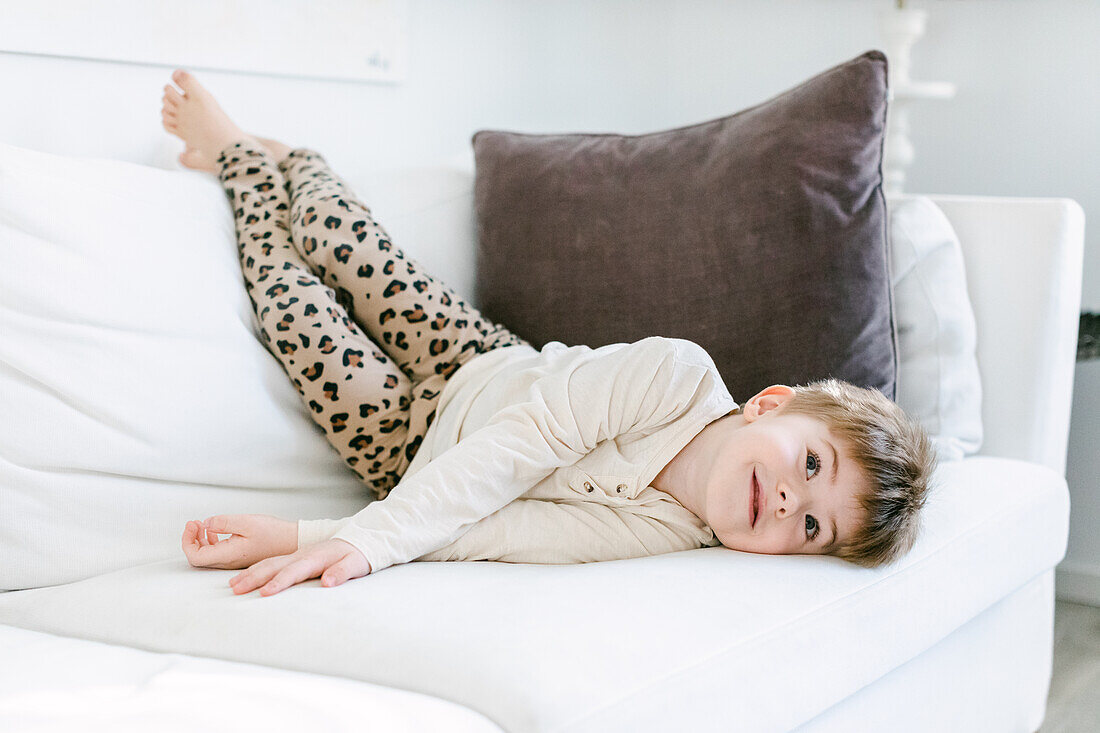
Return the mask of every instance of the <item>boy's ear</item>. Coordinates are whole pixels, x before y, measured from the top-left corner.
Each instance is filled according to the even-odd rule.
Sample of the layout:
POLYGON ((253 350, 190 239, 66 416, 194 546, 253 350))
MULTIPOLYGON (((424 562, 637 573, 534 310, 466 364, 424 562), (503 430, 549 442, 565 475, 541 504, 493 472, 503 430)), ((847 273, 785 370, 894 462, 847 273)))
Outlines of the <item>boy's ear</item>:
POLYGON ((785 385, 772 385, 759 392, 746 403, 742 411, 747 422, 751 422, 770 411, 775 409, 788 401, 795 393, 794 389, 785 385))

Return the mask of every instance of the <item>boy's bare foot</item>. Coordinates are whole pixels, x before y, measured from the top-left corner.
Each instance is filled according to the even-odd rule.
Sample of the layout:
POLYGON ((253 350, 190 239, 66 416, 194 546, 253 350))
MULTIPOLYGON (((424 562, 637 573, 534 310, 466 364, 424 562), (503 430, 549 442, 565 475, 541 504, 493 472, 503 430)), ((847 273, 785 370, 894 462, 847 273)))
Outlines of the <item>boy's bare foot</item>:
POLYGON ((232 143, 241 142, 259 145, 259 140, 240 129, 220 107, 212 95, 189 72, 177 70, 172 73, 172 79, 182 90, 182 94, 170 85, 165 85, 162 110, 162 124, 166 130, 184 140, 187 149, 178 157, 185 167, 215 173, 218 155, 232 143))

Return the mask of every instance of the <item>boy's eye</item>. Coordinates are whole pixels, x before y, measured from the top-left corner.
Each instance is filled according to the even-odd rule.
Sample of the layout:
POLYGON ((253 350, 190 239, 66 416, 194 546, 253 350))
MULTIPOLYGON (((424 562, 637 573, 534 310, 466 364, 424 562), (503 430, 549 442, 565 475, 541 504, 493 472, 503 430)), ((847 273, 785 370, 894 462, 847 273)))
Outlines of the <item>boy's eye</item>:
POLYGON ((805 522, 807 538, 811 541, 816 538, 819 529, 819 525, 816 519, 811 515, 807 514, 805 522))
POLYGON ((817 454, 810 449, 807 453, 806 467, 807 473, 807 481, 817 473, 820 468, 820 460, 817 454))

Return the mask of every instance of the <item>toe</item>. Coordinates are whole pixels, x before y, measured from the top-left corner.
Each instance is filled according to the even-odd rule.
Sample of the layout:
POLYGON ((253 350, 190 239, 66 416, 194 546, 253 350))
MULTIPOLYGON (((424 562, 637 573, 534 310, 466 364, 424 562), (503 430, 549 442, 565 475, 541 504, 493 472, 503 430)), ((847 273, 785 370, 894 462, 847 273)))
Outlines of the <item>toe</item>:
POLYGON ((173 108, 179 105, 183 101, 183 97, 179 93, 172 85, 166 85, 164 88, 164 96, 163 98, 166 106, 173 108))
POLYGON ((196 84, 194 77, 189 73, 181 69, 178 69, 173 72, 172 77, 173 81, 183 89, 184 93, 189 93, 196 84))

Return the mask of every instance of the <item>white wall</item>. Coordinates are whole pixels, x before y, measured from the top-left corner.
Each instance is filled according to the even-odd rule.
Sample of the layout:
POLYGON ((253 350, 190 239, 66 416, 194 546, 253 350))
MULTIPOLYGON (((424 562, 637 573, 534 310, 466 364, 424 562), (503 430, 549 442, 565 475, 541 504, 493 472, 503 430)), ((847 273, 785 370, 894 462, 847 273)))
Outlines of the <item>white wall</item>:
MULTIPOLYGON (((893 5, 893 0, 718 0, 693 2, 665 0, 411 0, 407 82, 398 86, 207 72, 199 74, 247 130, 320 149, 366 199, 385 198, 385 191, 372 190, 373 171, 412 166, 469 165, 469 137, 478 129, 645 132, 714 118, 766 99, 829 66, 880 45, 874 14, 893 5)), ((914 107, 911 118, 917 155, 907 189, 920 192, 1072 197, 1083 205, 1087 218, 1084 307, 1100 311, 1099 187, 1095 170, 1100 154, 1100 3, 1090 0, 911 0, 910 5, 930 10, 928 31, 913 53, 914 78, 956 82, 957 98, 914 107)), ((128 64, 68 61, 0 53, 0 140, 64 153, 107 156, 170 165, 179 145, 159 128, 159 97, 169 69, 128 64)), ((1068 470, 1074 508, 1069 552, 1060 581, 1062 592, 1100 602, 1100 492, 1097 450, 1100 440, 1100 364, 1079 364, 1068 470)), ((424 262, 467 293, 473 276, 454 262, 424 262)), ((220 28, 227 42, 248 28, 220 28)), ((374 208, 385 223, 384 204, 374 208)), ((416 255, 416 242, 403 242, 416 255)))

